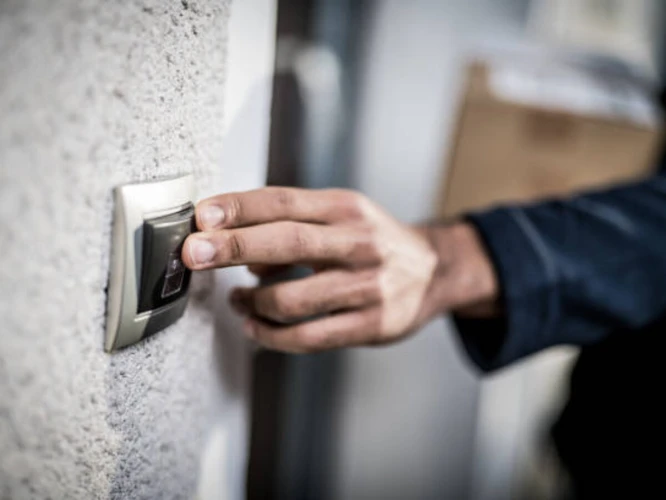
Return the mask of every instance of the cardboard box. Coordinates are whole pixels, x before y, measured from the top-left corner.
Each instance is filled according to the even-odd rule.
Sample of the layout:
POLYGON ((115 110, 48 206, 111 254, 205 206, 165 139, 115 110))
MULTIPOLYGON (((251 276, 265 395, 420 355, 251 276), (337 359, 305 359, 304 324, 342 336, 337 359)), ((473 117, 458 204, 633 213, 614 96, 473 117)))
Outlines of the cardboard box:
POLYGON ((634 82, 588 74, 582 69, 543 63, 532 66, 524 61, 518 64, 484 62, 471 65, 445 181, 438 201, 437 216, 447 217, 505 202, 519 202, 564 195, 581 190, 637 179, 653 171, 661 134, 661 118, 659 109, 650 92, 634 82))

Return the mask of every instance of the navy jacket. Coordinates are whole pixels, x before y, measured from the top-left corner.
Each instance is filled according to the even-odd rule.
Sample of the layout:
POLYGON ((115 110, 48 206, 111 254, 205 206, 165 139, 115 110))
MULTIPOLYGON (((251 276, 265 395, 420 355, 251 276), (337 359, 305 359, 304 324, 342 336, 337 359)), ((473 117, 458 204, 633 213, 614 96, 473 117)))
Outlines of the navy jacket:
POLYGON ((578 498, 600 498, 604 495, 651 493, 662 484, 664 412, 661 408, 664 395, 663 352, 666 329, 666 168, 662 168, 657 174, 642 182, 526 206, 508 206, 469 216, 478 229, 495 265, 501 285, 505 317, 494 320, 457 320, 463 345, 476 364, 485 371, 494 370, 551 346, 563 344, 577 345, 583 348, 572 377, 569 401, 553 430, 556 445, 564 462, 573 476, 578 498), (656 448, 660 458, 652 459, 651 448, 656 448))

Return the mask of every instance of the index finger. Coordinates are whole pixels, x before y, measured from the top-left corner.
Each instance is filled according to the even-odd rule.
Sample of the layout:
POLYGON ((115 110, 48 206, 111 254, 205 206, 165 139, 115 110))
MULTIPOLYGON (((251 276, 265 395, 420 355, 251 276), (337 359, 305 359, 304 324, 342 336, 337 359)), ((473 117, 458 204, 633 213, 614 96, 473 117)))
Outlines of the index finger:
POLYGON ((321 224, 328 224, 347 219, 353 219, 360 216, 363 209, 361 196, 349 191, 340 189, 312 190, 282 187, 268 187, 245 192, 222 194, 200 201, 196 208, 196 220, 198 228, 203 231, 210 231, 225 228, 234 228, 279 221, 294 221, 321 224))

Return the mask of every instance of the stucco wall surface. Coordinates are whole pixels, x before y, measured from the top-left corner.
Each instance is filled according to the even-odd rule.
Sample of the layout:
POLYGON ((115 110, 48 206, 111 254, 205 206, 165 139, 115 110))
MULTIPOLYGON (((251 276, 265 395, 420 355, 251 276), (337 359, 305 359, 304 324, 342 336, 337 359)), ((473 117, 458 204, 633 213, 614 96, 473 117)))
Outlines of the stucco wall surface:
MULTIPOLYGON (((113 185, 194 172, 199 197, 248 186, 237 174, 238 166, 223 164, 225 142, 231 132, 224 125, 229 21, 232 10, 229 0, 1 0, 0 7, 0 239, 2 243, 0 281, 0 499, 193 498, 198 490, 202 454, 214 457, 227 495, 240 498, 245 460, 248 349, 238 332, 238 321, 223 304, 225 291, 246 276, 236 271, 195 275, 192 297, 184 317, 177 324, 142 343, 111 355, 102 352, 109 259, 113 185)), ((261 167, 249 165, 253 183, 262 178, 261 167)))

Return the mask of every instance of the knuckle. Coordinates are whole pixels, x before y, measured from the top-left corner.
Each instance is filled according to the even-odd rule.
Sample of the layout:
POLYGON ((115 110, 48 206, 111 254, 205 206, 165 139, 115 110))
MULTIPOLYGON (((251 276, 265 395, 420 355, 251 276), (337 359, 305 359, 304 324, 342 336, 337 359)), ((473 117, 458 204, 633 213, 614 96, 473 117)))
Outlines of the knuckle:
POLYGON ((380 272, 374 269, 367 272, 364 276, 363 284, 359 289, 360 300, 366 303, 382 303, 384 296, 382 281, 380 272))
MULTIPOLYGON (((344 303, 346 302, 341 296, 334 294, 329 294, 317 298, 311 301, 309 308, 309 313, 314 315, 327 313, 335 311, 343 307, 344 303)), ((348 297, 344 298, 348 300, 348 297)))
POLYGON ((369 203, 366 197, 356 192, 348 190, 341 190, 340 194, 342 207, 343 207, 346 218, 353 220, 362 220, 366 219, 369 212, 369 203))
POLYGON ((374 253, 375 258, 382 261, 387 260, 394 250, 392 241, 387 239, 384 234, 379 234, 381 233, 376 230, 372 232, 372 246, 374 253))
POLYGON ((364 225, 359 227, 355 237, 354 242, 351 248, 352 258, 367 262, 379 262, 385 257, 387 250, 385 243, 379 232, 374 226, 368 225, 364 225))
POLYGON ((303 300, 289 295, 289 293, 284 292, 280 293, 274 293, 272 299, 272 310, 274 319, 281 321, 289 321, 297 318, 301 316, 302 307, 299 300, 303 300))
POLYGON ((384 241, 379 231, 374 227, 367 227, 366 232, 368 239, 368 246, 374 253, 378 255, 382 255, 385 246, 384 241))
POLYGON ((233 224, 241 222, 243 218, 243 205, 241 200, 239 196, 232 196, 225 207, 225 215, 227 224, 233 224))
POLYGON ((293 206, 294 202, 294 194, 291 190, 284 188, 273 188, 275 196, 276 203, 280 209, 287 211, 293 206))
POLYGON ((312 246, 313 235, 311 231, 309 231, 303 226, 294 224, 292 227, 291 250, 296 257, 304 257, 308 254, 309 250, 312 246))
POLYGON ((226 245, 228 252, 229 260, 234 263, 242 261, 246 254, 246 250, 245 243, 242 237, 239 233, 235 232, 230 232, 227 237, 226 245))

